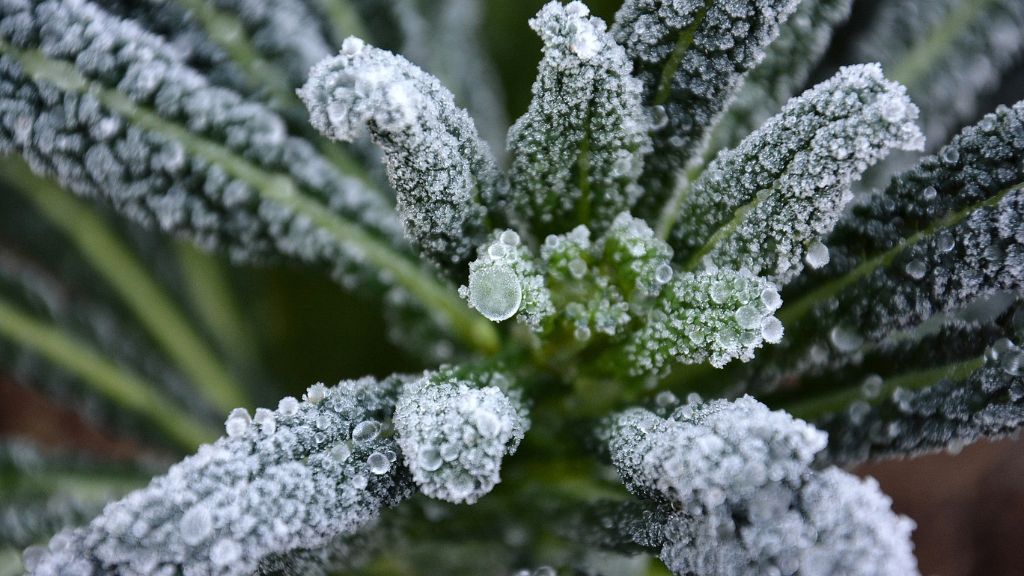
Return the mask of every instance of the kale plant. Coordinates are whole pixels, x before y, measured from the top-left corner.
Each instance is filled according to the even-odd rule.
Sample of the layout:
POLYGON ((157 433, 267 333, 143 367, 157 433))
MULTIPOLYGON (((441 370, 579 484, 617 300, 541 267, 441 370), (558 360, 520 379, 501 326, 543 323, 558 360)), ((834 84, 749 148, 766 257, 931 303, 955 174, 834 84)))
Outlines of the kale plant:
POLYGON ((511 574, 844 575, 917 574, 909 520, 894 513, 878 485, 841 469, 864 460, 947 449, 1018 430, 1024 418, 1024 101, 978 115, 1024 48, 1024 4, 1018 0, 900 0, 852 5, 848 0, 624 0, 607 24, 580 1, 546 3, 528 23, 543 43, 530 103, 506 131, 500 75, 486 55, 480 14, 494 7, 472 0, 0 0, 0 149, 5 192, 0 207, 0 368, 145 449, 126 460, 48 451, 22 439, 0 443, 0 565, 35 574, 511 574), (420 361, 391 375, 313 384, 298 399, 268 379, 228 263, 277 267, 291 259, 325 272, 387 319, 391 340, 420 361), (848 47, 830 42, 853 8, 859 24, 848 47))

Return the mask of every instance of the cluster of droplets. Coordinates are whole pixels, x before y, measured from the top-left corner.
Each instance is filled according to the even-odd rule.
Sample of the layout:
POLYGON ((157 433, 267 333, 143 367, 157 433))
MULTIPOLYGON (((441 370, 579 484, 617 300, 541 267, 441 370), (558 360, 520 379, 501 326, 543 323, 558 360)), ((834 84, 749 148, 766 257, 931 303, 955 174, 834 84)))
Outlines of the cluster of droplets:
POLYGON ((25 553, 26 567, 30 574, 64 574, 73 565, 75 574, 129 573, 160 574, 181 570, 185 574, 250 574, 268 557, 325 545, 337 537, 351 534, 375 519, 382 508, 399 502, 409 495, 413 486, 404 468, 396 463, 399 448, 392 434, 384 434, 403 380, 395 377, 382 381, 366 378, 329 388, 319 383, 309 388, 302 402, 290 397, 281 400, 276 410, 259 410, 253 418, 244 408, 233 411, 225 422, 227 436, 213 444, 206 445, 143 488, 110 505, 88 525, 60 533, 44 548, 33 548, 25 553))
POLYGON ((814 456, 826 446, 826 434, 782 412, 774 412, 747 395, 733 402, 688 403, 675 408, 666 419, 644 409, 632 409, 614 416, 608 440, 611 458, 627 487, 639 496, 671 506, 658 530, 645 529, 641 537, 659 550, 659 556, 675 575, 714 574, 848 574, 865 575, 918 573, 909 536, 914 523, 891 512, 890 503, 873 480, 862 481, 834 467, 818 472, 811 467, 814 456))
POLYGON ((789 101, 783 109, 733 149, 721 153, 692 185, 693 189, 683 199, 671 243, 682 260, 701 259, 719 266, 747 269, 766 276, 783 286, 801 272, 805 259, 813 268, 828 262, 820 240, 832 230, 852 195, 850 185, 860 174, 894 148, 915 149, 922 145, 921 135, 914 123, 918 110, 907 97, 904 87, 885 79, 878 64, 844 67, 833 77, 789 101))
POLYGON ((594 232, 600 233, 620 211, 630 209, 642 192, 636 181, 642 171, 644 155, 650 148, 640 82, 631 76, 632 66, 625 52, 610 36, 603 21, 589 15, 589 9, 583 3, 574 1, 566 5, 556 2, 546 4, 529 23, 544 41, 544 56, 540 63, 529 110, 510 128, 508 141, 512 160, 510 175, 518 217, 528 223, 534 236, 564 230, 564 222, 584 214, 594 232))
POLYGON ((518 233, 512 230, 494 231, 491 240, 479 247, 477 259, 470 263, 468 285, 460 287, 460 295, 467 300, 469 305, 491 321, 498 322, 517 316, 517 320, 536 330, 540 330, 543 321, 554 312, 543 274, 538 268, 527 246, 523 244, 518 233))
POLYGON ((344 41, 340 54, 317 63, 299 94, 309 110, 311 123, 321 133, 333 140, 353 141, 368 128, 375 142, 383 149, 389 181, 397 194, 397 208, 407 236, 417 245, 425 256, 444 268, 452 268, 465 263, 485 232, 484 224, 489 209, 500 210, 498 167, 489 149, 480 138, 468 113, 456 105, 452 94, 436 79, 402 57, 368 45, 353 36, 344 41))
POLYGON ((529 425, 525 410, 517 393, 508 389, 508 380, 500 373, 470 374, 463 378, 453 372, 442 370, 422 377, 405 385, 395 411, 394 426, 407 466, 420 490, 428 496, 450 502, 472 504, 491 491, 500 480, 500 470, 503 457, 515 452, 529 425))
POLYGON ((766 279, 755 276, 746 271, 734 271, 723 269, 712 269, 699 272, 680 274, 668 284, 657 299, 642 328, 632 335, 624 351, 631 375, 662 375, 674 361, 689 364, 708 362, 719 368, 732 359, 749 360, 763 342, 778 343, 783 337, 783 325, 773 314, 783 304, 776 287, 766 279))

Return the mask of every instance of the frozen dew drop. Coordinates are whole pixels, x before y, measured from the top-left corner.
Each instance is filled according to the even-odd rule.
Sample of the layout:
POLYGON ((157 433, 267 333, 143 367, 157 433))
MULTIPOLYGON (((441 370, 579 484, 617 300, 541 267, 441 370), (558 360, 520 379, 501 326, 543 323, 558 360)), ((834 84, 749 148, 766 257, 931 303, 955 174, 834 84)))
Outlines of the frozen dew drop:
POLYGON ((326 398, 327 394, 327 388, 321 383, 316 383, 308 388, 305 397, 307 401, 313 404, 318 404, 326 398))
POLYGON ((814 269, 819 269, 827 265, 830 260, 830 256, 828 248, 821 241, 814 241, 808 248, 805 258, 806 261, 809 266, 814 269))
POLYGON ((460 453, 459 445, 453 442, 442 444, 439 453, 443 460, 450 462, 456 460, 460 453))
POLYGON ((210 560, 213 565, 219 567, 226 567, 236 562, 240 559, 242 551, 240 545, 233 540, 224 538, 218 541, 210 548, 210 560))
POLYGON ((343 42, 341 52, 347 56, 352 56, 360 53, 365 46, 364 41, 354 36, 348 36, 343 42))
POLYGON ((183 515, 180 524, 181 537, 184 542, 190 546, 196 546, 205 540, 212 532, 213 526, 212 517, 209 509, 204 504, 196 504, 183 515))
POLYGON ((937 189, 933 186, 927 186, 922 192, 923 199, 930 201, 935 199, 937 196, 937 189))
POLYGON ((782 300, 777 290, 771 286, 767 288, 763 289, 760 295, 761 300, 765 307, 770 311, 777 310, 782 304, 782 300))
POLYGON ((671 281, 673 274, 673 268, 667 263, 662 263, 657 266, 654 273, 654 279, 657 284, 662 285, 666 284, 671 281))
POLYGON ((438 470, 441 466, 443 462, 440 452, 435 447, 426 447, 421 449, 418 455, 418 459, 420 467, 425 470, 430 472, 438 470))
POLYGON ((367 465, 370 472, 376 475, 382 475, 388 472, 391 467, 391 462, 386 455, 379 452, 374 452, 367 458, 367 465))
POLYGON ((936 247, 940 252, 945 253, 952 251, 955 246, 955 241, 952 234, 947 231, 943 231, 938 234, 936 238, 936 247))
POLYGON ((297 413, 299 408, 299 402, 293 397, 283 397, 279 402, 278 407, 279 413, 284 416, 291 416, 297 413))
POLYGON ((372 441, 377 437, 380 431, 380 424, 374 420, 364 420, 366 421, 359 422, 352 431, 352 439, 357 442, 363 443, 372 441))
POLYGON ((351 454, 351 450, 347 444, 343 442, 341 442, 332 447, 329 451, 329 456, 337 462, 343 463, 348 460, 351 454))
POLYGON ((248 429, 251 419, 248 411, 243 408, 235 408, 229 415, 225 422, 225 428, 226 432, 229 437, 237 437, 243 435, 248 429))
POLYGON ((655 403, 662 408, 667 408, 675 405, 679 403, 678 397, 670 391, 666 390, 658 393, 655 397, 655 403))
POLYGON ((861 391, 863 396, 868 399, 874 399, 878 397, 881 392, 884 382, 881 376, 875 374, 871 374, 861 383, 861 391))
POLYGON ((508 246, 513 247, 519 246, 521 242, 521 239, 518 233, 513 230, 505 230, 500 234, 499 239, 501 243, 508 246))
POLYGON ((777 318, 773 317, 766 317, 761 324, 761 331, 763 339, 768 343, 775 344, 781 341, 784 333, 783 323, 777 318))
POLYGON ((579 29, 572 40, 570 48, 582 61, 588 61, 598 54, 601 47, 600 40, 591 28, 583 26, 579 29))
POLYGON ((835 326, 830 332, 829 337, 832 344, 838 351, 846 353, 852 352, 858 350, 864 342, 863 337, 856 332, 844 326, 835 326))
POLYGON ((368 485, 368 477, 363 474, 356 474, 352 479, 352 486, 359 490, 365 489, 368 485))
POLYGON ((271 435, 275 433, 276 429, 276 420, 272 411, 264 408, 258 408, 255 413, 253 420, 254 423, 259 426, 261 430, 264 434, 271 435))
POLYGON ((575 339, 581 341, 585 341, 589 340, 592 334, 590 328, 585 325, 575 327, 574 334, 575 339))
POLYGON ((959 158, 959 151, 956 147, 952 146, 944 146, 940 152, 940 155, 943 161, 949 164, 954 164, 958 162, 959 158))
POLYGON ((568 263, 568 270, 573 277, 577 279, 582 279, 588 270, 588 266, 586 262, 579 258, 575 258, 568 263))
POLYGON ((521 283, 515 273, 510 267, 502 265, 492 265, 475 269, 470 271, 468 298, 470 305, 491 321, 498 322, 505 320, 513 316, 519 309, 522 303, 523 296, 521 283))
POLYGON ((747 330, 757 327, 761 320, 762 315, 755 306, 746 305, 739 308, 735 313, 735 317, 740 327, 747 330))
POLYGON ((555 569, 549 566, 541 566, 533 572, 532 576, 557 576, 555 569))
POLYGON ((927 274, 927 267, 925 263, 919 259, 915 259, 908 263, 905 267, 906 274, 915 280, 921 280, 927 274))
POLYGON ((474 490, 475 486, 475 482, 473 478, 466 474, 459 474, 449 483, 449 491, 451 495, 451 500, 456 502, 466 499, 474 490))
POLYGON ((669 119, 665 107, 661 105, 657 105, 648 109, 648 113, 651 130, 656 131, 663 129, 668 125, 669 119))
POLYGON ((497 436, 500 431, 501 423, 499 419, 492 411, 484 409, 477 409, 474 414, 474 418, 477 430, 485 438, 493 438, 497 436))

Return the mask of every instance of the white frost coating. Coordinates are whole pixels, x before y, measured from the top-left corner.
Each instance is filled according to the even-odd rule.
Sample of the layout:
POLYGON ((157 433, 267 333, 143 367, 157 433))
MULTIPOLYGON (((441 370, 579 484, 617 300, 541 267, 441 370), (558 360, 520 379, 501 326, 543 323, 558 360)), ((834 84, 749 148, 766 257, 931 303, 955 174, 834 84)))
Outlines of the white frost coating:
POLYGON ((878 64, 843 67, 835 76, 789 101, 782 111, 732 149, 721 153, 700 176, 683 200, 671 243, 681 258, 692 259, 702 255, 718 266, 747 269, 783 285, 800 273, 808 247, 831 231, 851 197, 850 185, 869 166, 887 155, 890 149, 920 149, 923 139, 914 122, 918 113, 901 86, 885 79, 878 64))
POLYGON ((535 236, 564 232, 581 221, 600 233, 620 211, 630 209, 642 192, 636 181, 642 171, 644 154, 650 150, 645 113, 642 104, 642 84, 631 76, 632 65, 623 49, 614 42, 601 19, 590 17, 588 8, 580 2, 549 2, 529 23, 544 42, 543 56, 533 88, 533 98, 528 111, 510 128, 508 141, 513 160, 509 177, 515 193, 517 215, 532 226, 535 236))
POLYGON ((485 231, 487 208, 501 210, 497 184, 499 177, 494 159, 486 145, 480 138, 470 116, 455 104, 453 96, 439 81, 404 58, 370 46, 355 38, 348 38, 338 55, 316 64, 299 94, 309 110, 312 125, 327 137, 336 140, 353 141, 367 128, 384 153, 388 177, 397 194, 397 205, 406 233, 428 257, 444 268, 454 267, 468 260, 485 231))
POLYGON ((468 286, 461 286, 459 292, 470 306, 492 321, 499 322, 516 315, 518 321, 537 331, 541 330, 543 321, 555 312, 543 276, 538 270, 527 246, 522 243, 518 234, 514 230, 494 231, 491 240, 478 249, 478 258, 470 263, 468 286))
POLYGON ((317 403, 285 399, 273 416, 276 424, 271 432, 266 429, 267 416, 259 416, 260 426, 248 425, 248 414, 236 410, 228 420, 245 421, 245 429, 203 447, 147 486, 106 507, 103 513, 84 527, 66 530, 54 537, 47 549, 28 566, 29 574, 50 576, 67 573, 70 565, 81 575, 116 573, 150 575, 175 573, 235 575, 252 574, 266 558, 293 550, 323 547, 339 536, 351 534, 377 517, 381 509, 403 500, 413 489, 403 467, 391 465, 384 471, 376 455, 398 452, 395 439, 381 435, 363 442, 354 442, 349 434, 355 422, 390 417, 402 378, 366 379, 346 381, 333 388, 312 386, 309 394, 317 397, 317 403), (344 447, 346 458, 337 457, 339 447, 344 447))
POLYGON ((782 335, 782 326, 772 314, 782 305, 776 287, 768 280, 743 271, 738 272, 724 269, 716 269, 692 273, 680 274, 668 284, 658 297, 643 326, 631 336, 624 351, 631 375, 659 375, 666 371, 673 361, 689 364, 708 362, 717 368, 734 359, 749 360, 765 340, 778 342, 782 335))
POLYGON ((467 379, 443 371, 438 373, 429 373, 403 387, 396 408, 394 422, 404 460, 420 490, 428 496, 451 502, 472 504, 491 491, 500 480, 501 463, 504 456, 515 452, 529 424, 517 393, 507 393, 493 383, 505 380, 500 374, 472 375, 467 379))
POLYGON ((675 575, 753 575, 770 574, 893 576, 918 574, 910 539, 913 522, 890 511, 891 501, 881 493, 873 480, 862 481, 834 467, 819 473, 811 467, 814 456, 826 446, 825 434, 779 410, 774 412, 747 395, 733 402, 721 400, 680 406, 667 420, 643 409, 630 409, 613 418, 609 443, 612 460, 629 489, 640 496, 672 504, 670 513, 659 528, 643 527, 644 533, 660 534, 660 558, 675 575))

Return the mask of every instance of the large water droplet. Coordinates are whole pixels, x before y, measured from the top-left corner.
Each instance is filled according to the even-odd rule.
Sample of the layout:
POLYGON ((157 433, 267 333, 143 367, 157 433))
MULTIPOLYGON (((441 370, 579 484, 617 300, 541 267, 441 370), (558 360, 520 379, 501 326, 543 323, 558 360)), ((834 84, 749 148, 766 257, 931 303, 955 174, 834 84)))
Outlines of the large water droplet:
POLYGON ((443 460, 439 451, 433 447, 427 447, 420 450, 418 457, 420 467, 427 471, 436 471, 441 467, 443 460))
POLYGON ((367 465, 370 472, 376 475, 382 475, 388 472, 391 467, 391 463, 387 456, 379 452, 374 452, 367 458, 367 465))
POLYGON ((380 429, 380 424, 374 420, 366 420, 357 424, 353 430, 352 435, 353 440, 357 442, 370 442, 378 436, 380 429))
POLYGON ((492 265, 478 268, 470 272, 468 298, 470 305, 491 321, 498 322, 508 319, 517 312, 522 302, 522 288, 518 277, 510 267, 502 265, 492 265))
POLYGON ((855 351, 859 349, 864 341, 863 337, 851 329, 841 326, 836 326, 830 332, 830 340, 835 348, 841 352, 847 353, 855 351))

